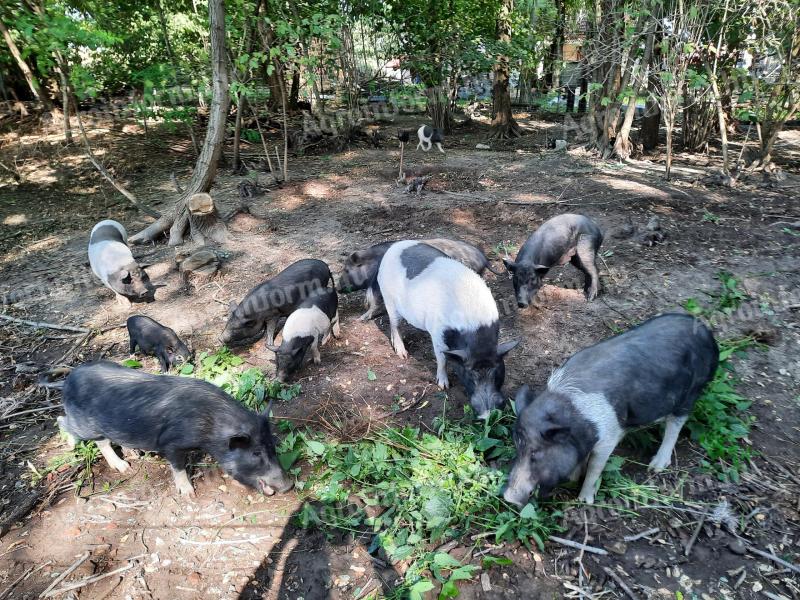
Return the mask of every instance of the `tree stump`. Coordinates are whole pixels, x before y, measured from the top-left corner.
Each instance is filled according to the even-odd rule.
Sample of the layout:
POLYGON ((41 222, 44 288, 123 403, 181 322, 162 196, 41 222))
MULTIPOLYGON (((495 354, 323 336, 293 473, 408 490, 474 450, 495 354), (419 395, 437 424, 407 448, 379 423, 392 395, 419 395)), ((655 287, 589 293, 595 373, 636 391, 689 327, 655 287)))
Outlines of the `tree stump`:
POLYGON ((217 243, 222 243, 226 240, 227 231, 226 227, 218 212, 212 197, 206 193, 199 193, 191 195, 179 210, 170 231, 169 245, 174 246, 183 244, 187 228, 194 243, 204 245, 208 239, 217 243))

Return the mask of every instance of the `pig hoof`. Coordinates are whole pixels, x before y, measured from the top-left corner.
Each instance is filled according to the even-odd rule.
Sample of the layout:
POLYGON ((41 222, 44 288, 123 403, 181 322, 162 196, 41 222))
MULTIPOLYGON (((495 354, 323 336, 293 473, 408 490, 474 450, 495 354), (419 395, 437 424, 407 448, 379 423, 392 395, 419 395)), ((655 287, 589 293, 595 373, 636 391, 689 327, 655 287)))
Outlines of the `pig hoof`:
POLYGON ((321 358, 319 357, 314 357, 313 359, 313 363, 317 365, 321 364, 321 358))
POLYGON ((180 496, 195 497, 196 496, 193 486, 190 484, 184 486, 180 486, 178 489, 180 496))
POLYGON ((403 350, 397 350, 396 352, 397 356, 404 360, 408 358, 408 354, 406 350, 402 349, 403 350))
POLYGON ((594 495, 579 495, 578 500, 587 504, 592 505, 594 504, 594 495))
POLYGON ((121 460, 119 462, 114 465, 114 467, 117 471, 121 473, 125 473, 130 469, 130 465, 127 461, 121 460))
POLYGON ((442 377, 437 379, 437 384, 439 388, 443 390, 449 388, 449 379, 446 377, 442 377))
POLYGON ((649 464, 649 469, 655 472, 659 472, 670 466, 670 461, 668 458, 666 461, 661 459, 660 457, 656 456, 651 461, 649 464))

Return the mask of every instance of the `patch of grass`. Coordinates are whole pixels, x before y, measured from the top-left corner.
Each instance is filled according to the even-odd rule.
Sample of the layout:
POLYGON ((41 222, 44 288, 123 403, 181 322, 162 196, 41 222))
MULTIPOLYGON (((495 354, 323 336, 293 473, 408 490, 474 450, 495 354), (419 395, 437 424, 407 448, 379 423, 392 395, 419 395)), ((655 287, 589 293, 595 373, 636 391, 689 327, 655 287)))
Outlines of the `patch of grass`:
POLYGON ((712 305, 705 305, 693 297, 688 299, 683 304, 684 309, 696 316, 705 318, 712 321, 720 315, 730 316, 745 302, 751 299, 747 292, 740 288, 740 282, 736 276, 726 271, 720 271, 716 277, 720 282, 720 290, 716 292, 704 292, 712 301, 712 305))
POLYGON ((101 455, 96 443, 92 441, 79 441, 73 449, 50 459, 46 467, 41 470, 36 469, 31 463, 30 467, 33 474, 31 483, 36 484, 43 479, 54 473, 62 471, 65 466, 71 468, 76 467, 80 467, 78 472, 76 481, 78 490, 87 481, 92 480, 92 466, 101 455))
POLYGON ((718 216, 708 210, 704 210, 701 221, 704 222, 709 222, 714 224, 718 224, 720 220, 718 216))
POLYGON ((500 258, 513 255, 517 253, 519 247, 515 244, 509 241, 501 241, 494 246, 492 250, 497 257, 500 258))
POLYGON ((225 346, 213 353, 203 352, 199 355, 196 366, 187 362, 180 370, 180 374, 200 378, 217 385, 247 407, 257 411, 263 410, 270 399, 278 399, 282 401, 290 401, 300 394, 301 388, 299 384, 283 384, 274 379, 267 377, 260 369, 253 367, 242 369, 243 359, 235 355, 225 346))
POLYGON ((747 412, 752 402, 735 391, 736 380, 730 359, 734 354, 741 353, 757 343, 750 337, 737 340, 727 340, 720 342, 720 363, 714 378, 708 385, 695 405, 690 418, 686 425, 693 439, 704 449, 707 458, 703 460, 703 466, 716 472, 719 478, 724 481, 738 481, 740 472, 745 467, 753 452, 745 442, 755 418, 747 412))
POLYGON ((557 529, 558 510, 545 510, 533 502, 520 509, 506 503, 499 494, 506 476, 486 463, 490 460, 507 460, 515 453, 511 441, 512 413, 495 411, 486 423, 458 423, 436 418, 433 433, 410 427, 391 427, 370 433, 367 437, 354 443, 342 443, 283 426, 288 431, 278 450, 284 464, 291 464, 302 454, 311 465, 312 471, 300 489, 307 501, 298 518, 304 527, 316 526, 371 537, 369 553, 381 548, 391 562, 407 561, 409 565, 402 590, 406 597, 416 597, 432 588, 431 577, 443 584, 442 598, 457 596, 457 581, 471 578, 477 567, 461 564, 446 553, 436 552, 435 548, 446 541, 477 533, 496 543, 518 540, 530 548, 532 543, 541 548, 549 533, 557 529))

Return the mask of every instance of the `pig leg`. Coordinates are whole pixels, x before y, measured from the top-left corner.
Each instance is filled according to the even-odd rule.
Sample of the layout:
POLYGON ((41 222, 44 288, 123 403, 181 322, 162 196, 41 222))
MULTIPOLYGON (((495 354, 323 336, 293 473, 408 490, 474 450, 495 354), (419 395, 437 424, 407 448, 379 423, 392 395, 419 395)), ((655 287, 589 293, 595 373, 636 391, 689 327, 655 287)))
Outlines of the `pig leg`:
POLYGON ((332 327, 332 333, 334 338, 339 338, 341 333, 340 328, 340 323, 338 309, 334 316, 332 327))
POLYGON ((319 350, 319 345, 318 340, 315 336, 315 338, 312 342, 310 349, 312 354, 314 364, 321 364, 321 358, 319 350))
POLYGON ((130 354, 134 354, 136 349, 137 344, 136 340, 132 337, 130 339, 129 348, 129 352, 130 354))
POLYGON ((671 461, 671 456, 678 438, 681 430, 688 418, 688 415, 684 416, 679 416, 671 415, 666 418, 666 425, 663 439, 659 450, 649 464, 649 468, 657 472, 662 470, 670 465, 671 461))
POLYGON ((103 439, 96 442, 100 451, 110 466, 121 473, 125 473, 130 467, 129 463, 119 457, 113 449, 111 443, 108 439, 103 439))
POLYGON ((175 450, 166 453, 166 457, 170 464, 175 485, 178 490, 180 495, 194 497, 195 493, 194 489, 186 470, 186 466, 187 454, 181 450, 175 450))
POLYGON ((444 154, 445 152, 442 147, 441 144, 442 143, 437 142, 436 145, 439 151, 444 154))
POLYGON ((443 344, 441 340, 437 341, 432 335, 433 348, 437 365, 437 384, 440 389, 447 389, 449 386, 449 380, 447 375, 446 366, 447 359, 444 351, 448 348, 443 344))
POLYGON ((170 368, 170 361, 165 349, 159 345, 156 350, 156 355, 158 358, 161 372, 164 373, 168 372, 170 368))
POLYGON ((572 259, 574 265, 585 273, 585 279, 584 290, 588 301, 592 301, 596 298, 599 287, 599 277, 596 265, 596 249, 592 239, 588 236, 582 236, 578 239, 576 256, 572 259))
POLYGON ((589 460, 587 470, 581 490, 579 494, 578 499, 588 504, 593 504, 596 492, 599 485, 602 472, 608 460, 616 446, 620 438, 613 438, 597 444, 592 451, 589 460))
POLYGON ((385 304, 390 323, 391 343, 397 355, 403 359, 407 359, 408 355, 399 331, 399 326, 402 322, 402 318, 396 310, 394 306, 387 303, 385 304))
POLYGON ((66 417, 60 415, 57 419, 57 423, 59 427, 62 431, 66 437, 67 444, 70 451, 74 449, 77 443, 77 439, 75 435, 70 432, 67 426, 66 417))
POLYGON ((277 326, 278 322, 278 318, 268 320, 266 327, 266 345, 273 345, 277 326))
POLYGON ((365 304, 368 309, 365 313, 360 316, 358 320, 365 321, 371 320, 379 310, 379 303, 375 293, 371 287, 366 290, 365 300, 365 304))

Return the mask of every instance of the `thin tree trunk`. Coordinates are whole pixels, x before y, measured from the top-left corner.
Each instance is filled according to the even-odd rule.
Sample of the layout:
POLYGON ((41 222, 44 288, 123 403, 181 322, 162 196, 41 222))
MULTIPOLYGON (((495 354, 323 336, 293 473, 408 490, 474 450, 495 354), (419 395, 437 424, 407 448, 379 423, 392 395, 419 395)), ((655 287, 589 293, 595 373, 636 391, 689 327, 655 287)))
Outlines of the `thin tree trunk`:
POLYGON ((709 76, 711 87, 713 93, 719 126, 720 137, 723 159, 723 169, 726 174, 729 173, 729 156, 728 147, 727 128, 725 112, 719 87, 717 81, 716 75, 709 67, 709 76))
POLYGON ((60 78, 60 84, 62 95, 63 125, 65 140, 66 144, 71 144, 73 139, 70 121, 70 91, 68 69, 65 59, 57 52, 57 58, 59 63, 58 70, 60 78))
POLYGON ((236 101, 236 111, 233 146, 232 169, 233 174, 238 174, 242 172, 240 162, 240 143, 241 137, 243 104, 245 100, 242 94, 238 93, 236 101))
POLYGON ((52 110, 52 104, 50 100, 43 91, 37 77, 22 56, 9 31, 0 18, 0 33, 4 38, 9 49, 19 68, 22 72, 34 98, 44 104, 46 110, 52 110))
MULTIPOLYGON (((521 131, 513 116, 509 86, 510 69, 508 55, 500 54, 497 58, 494 65, 493 100, 493 116, 491 138, 502 139, 521 136, 521 131)), ((497 39, 502 44, 511 44, 511 14, 513 10, 513 0, 503 0, 499 10, 496 22, 497 39)))
POLYGON ((563 60, 563 48, 565 39, 566 19, 566 13, 565 0, 555 0, 556 14, 556 21, 554 35, 551 44, 548 69, 546 76, 546 83, 551 90, 556 90, 560 88, 560 76, 563 60))
POLYGON ((188 198, 197 193, 209 191, 214 180, 223 147, 225 132, 225 122, 229 105, 229 82, 225 58, 225 9, 223 0, 209 0, 208 9, 209 13, 213 91, 206 136, 192 176, 182 196, 176 204, 171 214, 166 214, 142 231, 130 238, 130 243, 140 243, 153 241, 169 229, 170 233, 169 244, 173 246, 182 244, 188 221, 188 212, 185 205, 188 198))

